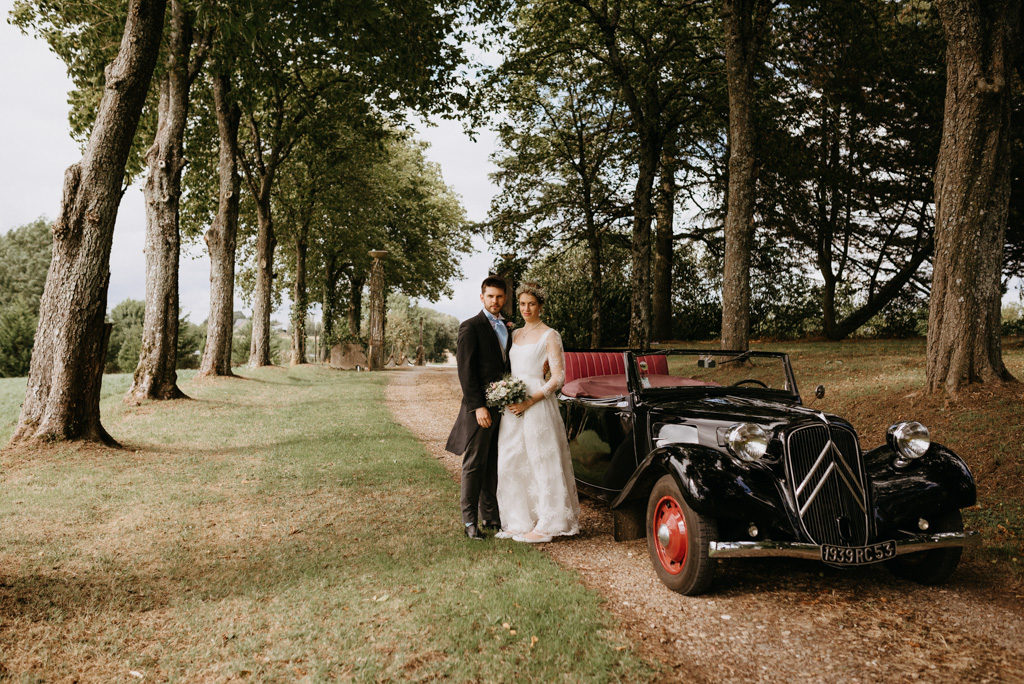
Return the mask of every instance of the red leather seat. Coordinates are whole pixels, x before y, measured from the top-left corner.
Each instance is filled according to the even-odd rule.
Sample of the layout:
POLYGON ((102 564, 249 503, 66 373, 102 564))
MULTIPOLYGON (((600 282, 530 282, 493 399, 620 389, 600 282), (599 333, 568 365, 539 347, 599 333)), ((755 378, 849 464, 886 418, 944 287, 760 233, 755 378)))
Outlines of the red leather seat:
MULTIPOLYGON (((608 375, 625 375, 624 357, 622 352, 565 352, 566 383, 581 378, 608 375)), ((663 355, 639 356, 640 361, 646 361, 648 365, 648 372, 652 374, 668 374, 667 358, 663 355)))

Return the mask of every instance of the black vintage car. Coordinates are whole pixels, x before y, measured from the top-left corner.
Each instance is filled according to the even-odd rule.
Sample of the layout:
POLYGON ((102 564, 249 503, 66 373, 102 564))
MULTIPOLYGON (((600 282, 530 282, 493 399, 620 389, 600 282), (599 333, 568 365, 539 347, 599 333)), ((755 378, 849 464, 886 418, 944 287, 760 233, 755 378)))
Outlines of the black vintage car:
POLYGON ((815 559, 835 567, 884 562, 896 575, 925 584, 943 583, 958 566, 963 546, 977 541, 973 533, 964 532, 960 509, 975 504, 976 486, 966 463, 949 449, 931 441, 927 429, 917 422, 899 422, 889 428, 886 444, 863 453, 854 426, 841 418, 804 406, 787 355, 779 353, 676 350, 635 352, 567 351, 567 380, 559 396, 579 490, 611 504, 617 541, 645 537, 655 570, 667 587, 689 596, 709 589, 717 558, 781 556, 815 559))

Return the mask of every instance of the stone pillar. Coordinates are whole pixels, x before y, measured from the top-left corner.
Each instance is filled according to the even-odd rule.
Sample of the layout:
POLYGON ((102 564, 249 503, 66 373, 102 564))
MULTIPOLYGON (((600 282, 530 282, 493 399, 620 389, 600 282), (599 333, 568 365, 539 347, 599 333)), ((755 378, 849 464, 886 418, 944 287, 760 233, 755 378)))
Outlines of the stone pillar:
POLYGON ((388 252, 382 250, 371 250, 369 253, 374 259, 370 272, 370 291, 368 337, 368 370, 382 370, 384 366, 384 336, 386 305, 385 298, 384 265, 382 259, 388 252))

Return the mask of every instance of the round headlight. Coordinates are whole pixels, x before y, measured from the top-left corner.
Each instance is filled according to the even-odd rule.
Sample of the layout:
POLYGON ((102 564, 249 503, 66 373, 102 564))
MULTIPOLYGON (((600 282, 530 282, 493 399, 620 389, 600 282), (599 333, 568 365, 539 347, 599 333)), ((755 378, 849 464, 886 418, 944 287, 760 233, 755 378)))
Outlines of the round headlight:
POLYGON ((761 426, 751 423, 741 423, 730 427, 727 437, 727 443, 732 453, 738 458, 744 461, 751 462, 760 460, 767 452, 769 437, 767 433, 761 426))
POLYGON ((912 460, 919 458, 927 452, 931 443, 929 431, 924 425, 915 421, 896 423, 887 430, 887 440, 889 444, 897 453, 900 458, 912 460))

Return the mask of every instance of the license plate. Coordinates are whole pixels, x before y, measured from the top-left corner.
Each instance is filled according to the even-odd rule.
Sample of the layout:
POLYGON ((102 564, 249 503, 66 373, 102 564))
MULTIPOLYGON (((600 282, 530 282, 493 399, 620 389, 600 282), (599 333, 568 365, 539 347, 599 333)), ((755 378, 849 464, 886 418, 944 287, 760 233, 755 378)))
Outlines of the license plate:
POLYGON ((884 541, 872 545, 859 547, 846 547, 827 545, 821 545, 821 560, 826 563, 845 566, 864 565, 879 562, 896 557, 896 541, 884 541))

